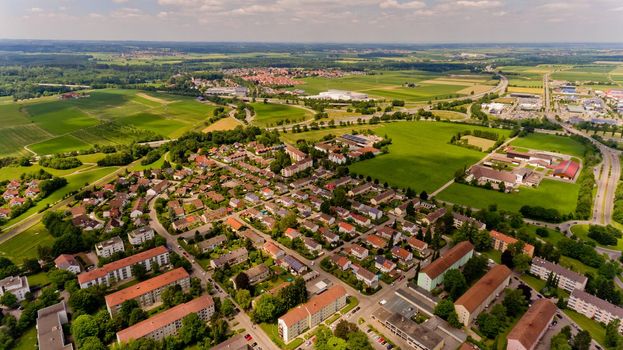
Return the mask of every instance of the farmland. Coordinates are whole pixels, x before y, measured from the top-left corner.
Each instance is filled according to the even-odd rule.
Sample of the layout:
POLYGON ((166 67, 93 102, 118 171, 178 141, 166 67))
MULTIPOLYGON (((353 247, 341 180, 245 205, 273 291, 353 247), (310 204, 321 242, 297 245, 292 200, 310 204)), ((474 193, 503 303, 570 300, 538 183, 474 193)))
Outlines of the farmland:
POLYGON ((289 124, 299 122, 310 119, 314 116, 312 112, 300 107, 295 107, 284 104, 263 103, 259 102, 257 103, 252 103, 256 115, 253 120, 254 124, 265 127, 276 126, 282 124, 289 124))
POLYGON ((211 116, 215 107, 195 101, 194 98, 133 90, 106 89, 89 92, 90 97, 65 101, 48 97, 0 105, 0 156, 19 155, 29 155, 24 146, 39 154, 50 154, 88 148, 95 144, 103 145, 124 143, 157 138, 174 138, 203 124, 206 119, 211 116))
POLYGON ((515 139, 511 144, 512 146, 537 150, 555 152, 569 155, 580 158, 584 156, 585 147, 580 143, 569 137, 536 133, 532 133, 525 137, 515 139))
MULTIPOLYGON (((377 135, 386 136, 392 139, 388 154, 378 156, 373 159, 355 163, 349 169, 358 174, 363 174, 401 188, 411 187, 419 191, 424 190, 432 192, 451 179, 456 171, 477 162, 485 155, 481 152, 449 144, 451 137, 460 131, 479 129, 480 127, 447 123, 415 122, 400 122, 385 125, 373 130, 377 135)), ((496 130, 500 135, 509 136, 509 130, 496 130)))
POLYGON ((236 119, 232 117, 228 117, 221 119, 210 125, 203 130, 204 132, 224 130, 230 130, 234 129, 239 126, 243 125, 242 122, 241 122, 236 119))

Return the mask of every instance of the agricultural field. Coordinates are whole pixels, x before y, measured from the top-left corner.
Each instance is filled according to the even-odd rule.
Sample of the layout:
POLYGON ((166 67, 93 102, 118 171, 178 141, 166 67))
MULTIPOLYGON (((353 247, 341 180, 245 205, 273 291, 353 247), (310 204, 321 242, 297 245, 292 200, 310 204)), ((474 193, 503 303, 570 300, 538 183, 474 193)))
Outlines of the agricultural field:
MULTIPOLYGON (((375 134, 388 137, 392 139, 388 154, 378 156, 373 159, 355 163, 350 166, 350 171, 377 179, 382 183, 387 182, 391 185, 403 188, 410 187, 418 191, 425 190, 430 193, 437 189, 445 183, 453 178, 455 172, 475 163, 484 157, 484 153, 458 146, 449 144, 451 137, 460 131, 479 129, 481 127, 448 123, 426 122, 399 122, 384 125, 374 130, 375 134)), ((495 130, 502 136, 508 137, 510 130, 495 130)))
POLYGON ((435 73, 419 71, 384 71, 366 75, 351 75, 339 78, 328 79, 315 77, 302 79, 304 83, 295 87, 304 90, 308 94, 314 94, 331 89, 349 90, 366 93, 372 98, 389 99, 399 99, 409 102, 414 102, 441 99, 468 95, 473 91, 477 93, 489 90, 497 83, 487 75, 443 75, 435 73), (407 84, 415 84, 415 87, 407 87, 407 84))
POLYGON ((523 205, 540 206, 546 208, 550 208, 557 209, 560 213, 567 214, 575 211, 579 190, 579 185, 548 179, 544 179, 537 188, 521 187, 518 192, 506 193, 481 188, 464 184, 455 183, 437 195, 438 199, 449 202, 480 209, 487 208, 489 205, 496 204, 499 209, 517 212, 523 205))
POLYGON ((532 133, 528 135, 529 136, 517 138, 511 142, 511 146, 530 149, 555 152, 570 155, 579 158, 583 158, 585 149, 583 145, 569 137, 548 134, 532 133))
POLYGON ((190 97, 170 95, 152 92, 140 92, 136 90, 103 89, 88 92, 91 97, 63 101, 54 96, 15 103, 0 104, 0 156, 30 155, 25 146, 39 154, 49 154, 87 148, 95 144, 104 145, 126 143, 161 137, 168 138, 175 138, 188 131, 204 125, 204 121, 212 116, 215 106, 201 103, 190 97))
POLYGON ((299 140, 311 141, 313 142, 321 140, 324 137, 331 135, 337 136, 342 134, 354 132, 360 132, 368 130, 376 130, 380 125, 366 125, 355 125, 344 127, 326 128, 299 133, 294 133, 290 132, 280 134, 280 139, 285 142, 291 143, 295 143, 299 140))
POLYGON ((618 66, 597 64, 592 64, 590 65, 579 65, 566 69, 558 71, 552 74, 551 78, 555 80, 564 80, 572 82, 583 82, 587 81, 596 82, 610 82, 609 74, 618 67, 618 66))
POLYGON ((277 126, 281 124, 285 125, 304 121, 313 118, 313 113, 310 111, 303 108, 291 106, 284 104, 277 104, 257 102, 251 104, 253 107, 255 112, 255 116, 253 120, 253 124, 264 127, 277 126))
POLYGON ((442 119, 451 120, 461 120, 466 119, 468 118, 467 114, 462 113, 454 111, 444 110, 431 110, 434 116, 438 116, 442 119))
POLYGON ((232 130, 239 126, 243 126, 243 123, 232 117, 228 117, 221 119, 210 125, 204 129, 202 130, 205 132, 215 131, 232 130))

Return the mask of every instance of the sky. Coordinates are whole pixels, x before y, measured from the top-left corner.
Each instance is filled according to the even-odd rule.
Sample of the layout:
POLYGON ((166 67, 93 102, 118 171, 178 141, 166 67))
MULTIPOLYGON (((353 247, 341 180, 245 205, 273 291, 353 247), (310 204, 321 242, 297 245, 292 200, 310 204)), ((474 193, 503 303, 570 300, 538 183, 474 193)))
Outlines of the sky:
POLYGON ((623 0, 566 0, 558 1, 522 0, 0 0, 0 38, 7 39, 132 40, 163 41, 181 41, 308 42, 466 43, 517 42, 623 42, 623 0))

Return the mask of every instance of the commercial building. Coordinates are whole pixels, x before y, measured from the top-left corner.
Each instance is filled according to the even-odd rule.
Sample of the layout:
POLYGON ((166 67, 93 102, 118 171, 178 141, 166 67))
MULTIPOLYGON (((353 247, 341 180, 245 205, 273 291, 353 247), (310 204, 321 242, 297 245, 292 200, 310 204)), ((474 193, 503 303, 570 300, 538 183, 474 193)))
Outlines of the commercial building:
POLYGON ((376 319, 385 327, 391 331, 391 332, 407 342, 411 346, 416 349, 423 350, 439 350, 444 348, 445 343, 443 338, 432 330, 423 326, 417 324, 416 322, 397 313, 389 311, 382 307, 373 312, 372 317, 376 319))
POLYGON ((457 313, 459 321, 467 327, 479 314, 510 284, 511 270, 504 265, 496 265, 490 270, 455 302, 455 309, 457 313))
MULTIPOLYGON (((503 252, 508 249, 508 246, 519 241, 513 237, 507 235, 497 231, 491 229, 490 235, 493 240, 493 249, 503 252)), ((524 242, 523 253, 531 257, 534 255, 534 246, 524 242)))
POLYGON ((280 337, 287 343, 307 330, 312 328, 319 324, 337 312, 345 306, 347 297, 346 289, 340 285, 335 285, 320 294, 312 297, 307 303, 297 306, 278 319, 278 329, 280 337))
POLYGON ((30 292, 30 289, 27 277, 23 276, 10 276, 0 280, 0 297, 6 293, 11 293, 16 296, 18 301, 22 301, 26 299, 26 294, 30 292))
POLYGON ((364 93, 360 93, 356 92, 340 90, 331 89, 324 92, 320 92, 318 95, 308 96, 307 99, 324 99, 328 100, 357 101, 368 100, 368 95, 364 93))
POLYGON ((105 241, 100 242, 95 245, 96 255, 105 258, 111 257, 110 256, 117 252, 121 252, 125 250, 123 242, 120 237, 117 236, 112 238, 105 241))
POLYGON ((617 319, 622 320, 621 325, 619 328, 619 332, 623 332, 623 308, 612 304, 591 294, 578 289, 577 289, 572 292, 568 301, 568 308, 573 310, 589 318, 602 323, 607 324, 611 321, 617 319))
POLYGON ((557 311, 556 306, 550 301, 546 299, 537 299, 532 305, 507 336, 507 350, 534 350, 539 341, 547 330, 557 311))
POLYGON ((547 280, 551 274, 554 277, 558 278, 558 287, 570 293, 576 289, 583 290, 586 286, 588 279, 587 277, 563 267, 559 265, 537 257, 533 257, 530 272, 530 273, 538 277, 543 280, 547 280))
POLYGON ((68 317, 65 302, 61 301, 60 303, 38 310, 36 324, 38 348, 41 350, 73 350, 73 346, 70 342, 66 345, 63 329, 63 325, 68 324, 68 317))
POLYGON ((149 338, 156 340, 161 340, 166 337, 176 335, 182 324, 181 320, 188 315, 192 313, 196 313, 202 321, 206 321, 215 313, 215 305, 213 299, 208 295, 203 295, 186 303, 178 305, 168 310, 164 311, 134 325, 120 331, 116 333, 118 343, 127 342, 134 339, 149 338))
POLYGON ((472 256, 474 251, 474 246, 469 242, 465 241, 459 243, 453 247, 442 256, 425 267, 420 272, 418 276, 417 285, 429 292, 443 282, 443 277, 448 270, 458 268, 464 265, 472 256))
POLYGON ((131 245, 139 245, 154 238, 154 231, 151 227, 147 226, 143 226, 132 231, 128 233, 128 239, 131 245))
POLYGON ((190 276, 183 267, 169 271, 135 285, 105 296, 106 307, 112 318, 120 308, 123 302, 130 300, 136 300, 141 307, 147 307, 152 305, 161 301, 161 293, 168 287, 178 285, 186 292, 190 287, 190 276))
POLYGON ((125 280, 132 277, 131 266, 138 264, 142 264, 149 272, 152 268, 154 263, 163 266, 169 264, 169 252, 167 248, 163 246, 159 246, 123 259, 106 264, 100 268, 78 274, 78 282, 81 288, 87 288, 95 285, 104 284, 109 286, 115 282, 125 280))

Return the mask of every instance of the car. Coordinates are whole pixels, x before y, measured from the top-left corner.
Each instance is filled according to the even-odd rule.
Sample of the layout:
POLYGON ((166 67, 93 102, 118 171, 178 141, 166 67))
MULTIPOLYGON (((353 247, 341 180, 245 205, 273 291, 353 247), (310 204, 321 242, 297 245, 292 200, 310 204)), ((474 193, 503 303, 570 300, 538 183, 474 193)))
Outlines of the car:
POLYGON ((249 341, 253 339, 251 335, 249 334, 247 334, 244 336, 245 340, 249 341))
POLYGON ((255 343, 251 343, 253 344, 250 346, 255 347, 257 346, 257 342, 253 342, 255 343))
POLYGON ((379 301, 380 306, 381 305, 384 305, 388 302, 384 299, 380 300, 382 301, 379 301))
POLYGON ((366 333, 370 333, 372 331, 369 327, 366 332, 366 333))
POLYGON ((389 344, 385 347, 389 350, 393 348, 393 345, 391 344, 389 344))

